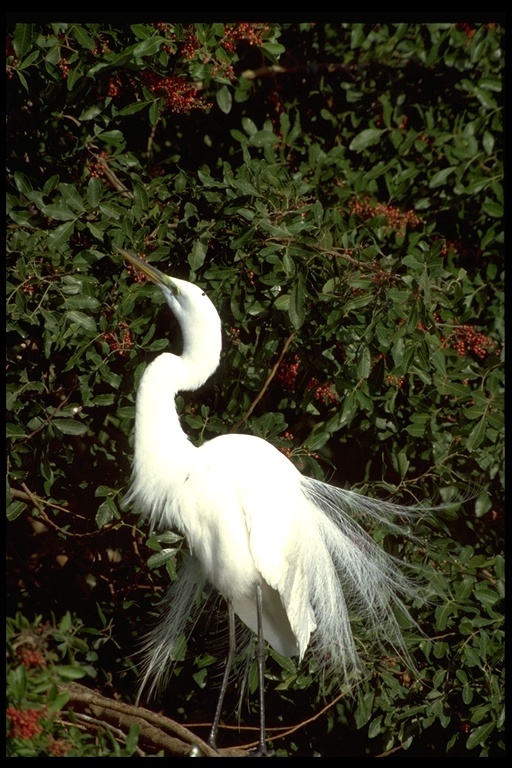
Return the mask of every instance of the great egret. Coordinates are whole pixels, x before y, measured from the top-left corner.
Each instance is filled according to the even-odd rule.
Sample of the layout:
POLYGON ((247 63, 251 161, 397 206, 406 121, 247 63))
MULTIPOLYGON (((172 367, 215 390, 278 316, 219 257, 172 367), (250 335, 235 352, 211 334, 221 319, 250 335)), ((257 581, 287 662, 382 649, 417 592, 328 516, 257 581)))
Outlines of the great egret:
POLYGON ((215 307, 200 286, 170 276, 120 248, 122 255, 160 288, 180 326, 183 338, 182 354, 161 353, 145 370, 137 394, 133 478, 128 500, 148 517, 153 528, 175 528, 185 535, 192 555, 171 593, 172 605, 165 612, 162 622, 147 640, 143 687, 149 682, 152 693, 166 678, 166 671, 204 578, 227 600, 229 619, 229 653, 208 744, 216 748, 218 727, 235 646, 234 613, 256 634, 260 690, 260 723, 259 754, 267 754, 263 705, 264 642, 268 642, 280 655, 303 657, 307 648, 316 656, 323 671, 350 682, 356 679, 361 665, 351 623, 355 619, 375 641, 405 652, 395 609, 409 617, 403 598, 416 599, 417 587, 402 572, 399 562, 380 548, 358 521, 383 524, 395 532, 405 533, 396 516, 410 522, 414 514, 410 509, 376 500, 302 476, 291 461, 267 441, 254 436, 227 433, 195 447, 181 428, 174 401, 177 392, 197 390, 217 369, 221 351, 221 322, 215 307))

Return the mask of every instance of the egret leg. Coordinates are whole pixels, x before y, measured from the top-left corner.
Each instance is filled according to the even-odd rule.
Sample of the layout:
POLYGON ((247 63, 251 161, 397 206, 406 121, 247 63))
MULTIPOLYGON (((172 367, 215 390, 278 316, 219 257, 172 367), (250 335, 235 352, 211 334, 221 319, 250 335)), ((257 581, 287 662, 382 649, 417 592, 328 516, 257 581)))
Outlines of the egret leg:
POLYGON ((236 649, 235 616, 231 602, 228 602, 229 645, 221 687, 214 717, 208 740, 208 744, 214 749, 218 749, 216 744, 217 738, 218 728, 222 711, 222 707, 227 689, 230 674, 236 649))
POLYGON ((259 743, 257 751, 252 754, 255 756, 269 757, 274 755, 273 751, 267 749, 266 742, 265 717, 264 671, 265 665, 265 640, 263 634, 262 603, 262 593, 261 586, 258 582, 256 586, 257 620, 257 627, 258 631, 256 657, 258 666, 259 688, 260 722, 259 743))

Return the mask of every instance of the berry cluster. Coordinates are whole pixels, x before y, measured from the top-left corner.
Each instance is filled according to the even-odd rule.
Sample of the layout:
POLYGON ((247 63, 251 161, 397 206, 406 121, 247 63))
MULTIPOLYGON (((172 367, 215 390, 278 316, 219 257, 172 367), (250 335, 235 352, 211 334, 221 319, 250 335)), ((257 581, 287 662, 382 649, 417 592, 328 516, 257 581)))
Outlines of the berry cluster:
POLYGON ((163 98, 167 109, 177 113, 183 113, 193 109, 198 109, 205 110, 211 105, 198 95, 197 88, 191 83, 184 78, 179 76, 172 76, 164 77, 147 70, 142 73, 141 78, 144 85, 155 95, 163 98))
POLYGON ((480 359, 484 359, 489 353, 497 353, 497 343, 482 333, 477 331, 470 325, 455 326, 449 335, 442 340, 443 347, 450 347, 456 350, 460 357, 472 354, 480 359))
POLYGON ((391 273, 380 268, 377 269, 377 265, 374 261, 371 266, 375 270, 370 280, 379 286, 387 286, 391 283, 396 282, 396 276, 391 273))
MULTIPOLYGON (((126 264, 126 268, 128 273, 133 277, 134 281, 140 284, 146 282, 152 282, 150 278, 144 273, 131 264, 126 264)), ((140 257, 145 260, 143 256, 140 257)))
POLYGON ((63 79, 67 79, 67 78, 69 74, 69 66, 66 58, 62 58, 57 64, 57 66, 59 69, 61 73, 61 75, 63 79))
POLYGON ((295 437, 290 431, 285 431, 282 436, 282 438, 291 444, 287 446, 278 446, 278 449, 288 458, 295 461, 295 462, 300 469, 304 469, 305 464, 303 460, 304 457, 313 458, 318 460, 319 456, 318 454, 304 449, 294 447, 293 444, 295 437))
POLYGON ((122 88, 122 82, 119 75, 115 75, 110 78, 108 83, 107 92, 108 96, 114 98, 118 96, 122 88))
POLYGON ((100 151, 97 155, 95 159, 91 160, 87 165, 87 169, 91 177, 100 178, 104 176, 105 174, 104 164, 103 164, 102 160, 107 158, 107 153, 104 151, 100 151))
MULTIPOLYGON (((483 333, 476 331, 474 327, 468 324, 453 326, 447 336, 441 335, 442 348, 452 348, 462 357, 472 354, 480 359, 484 359, 489 354, 499 354, 499 349, 497 343, 483 333)), ((418 330, 425 332, 426 328, 424 324, 420 322, 417 325, 418 330)), ((435 313, 434 318, 437 323, 442 324, 442 319, 435 313)))
POLYGON ((22 646, 17 649, 17 653, 23 666, 28 669, 35 667, 46 667, 46 661, 39 651, 30 648, 26 646, 22 646))
POLYGON ((402 377, 398 377, 387 373, 386 378, 389 384, 398 388, 402 388, 404 383, 404 378, 402 377))
POLYGON ((457 23, 456 26, 458 29, 464 31, 466 35, 466 44, 470 44, 469 43, 476 32, 476 28, 472 27, 467 23, 457 23))
POLYGON ((236 48, 236 43, 243 40, 252 46, 261 46, 263 43, 263 34, 269 29, 267 25, 242 22, 227 27, 221 43, 224 48, 227 52, 234 52, 236 48))
POLYGON ((46 746, 47 751, 52 755, 56 757, 64 757, 72 748, 72 744, 66 742, 61 739, 56 739, 50 738, 46 746))
POLYGON ((101 55, 110 52, 110 45, 108 39, 100 36, 97 40, 96 47, 92 50, 92 54, 98 56, 96 55, 101 55))
POLYGON ((21 709, 12 706, 7 708, 6 714, 10 722, 10 726, 8 734, 8 738, 32 739, 43 731, 40 722, 47 713, 47 708, 35 709, 31 708, 21 709))
POLYGON ((201 44, 199 40, 192 30, 187 30, 187 35, 185 39, 181 44, 181 54, 185 60, 192 60, 196 55, 197 51, 201 48, 201 44))
MULTIPOLYGON (((445 258, 450 252, 452 250, 458 255, 465 259, 471 258, 476 260, 482 256, 482 252, 480 249, 467 247, 459 240, 452 240, 446 239, 442 247, 441 254, 445 258)), ((440 238, 436 236, 432 239, 437 240, 440 238)))
POLYGON ((15 53, 13 46, 11 37, 8 34, 6 37, 6 67, 7 77, 10 79, 14 77, 15 73, 15 68, 18 62, 15 53))
POLYGON ((350 205, 349 210, 349 214, 359 216, 365 220, 380 216, 384 217, 386 221, 386 232, 395 231, 401 238, 405 236, 407 226, 414 227, 424 222, 414 211, 410 210, 404 212, 394 206, 372 202, 369 197, 365 196, 353 200, 350 205))
POLYGON ((276 374, 276 378, 281 384, 287 393, 292 393, 294 390, 300 362, 299 358, 296 354, 292 363, 282 363, 280 364, 276 374))
POLYGON ((35 285, 31 283, 27 282, 24 282, 21 286, 22 291, 26 294, 29 295, 34 295, 35 291, 35 285))
POLYGON ((347 353, 345 349, 344 345, 341 341, 337 341, 335 347, 335 358, 339 361, 344 361, 347 357, 347 353))
MULTIPOLYGON (((276 374, 276 378, 281 384, 286 392, 290 394, 294 392, 300 363, 299 357, 295 355, 292 363, 281 363, 276 374)), ((313 393, 314 400, 323 401, 326 405, 339 402, 339 396, 334 387, 333 382, 329 381, 322 384, 314 377, 309 380, 307 386, 307 390, 313 393)), ((341 348, 340 355, 345 356, 345 352, 341 348)))
POLYGON ((127 352, 133 345, 133 341, 129 327, 126 322, 119 322, 114 332, 108 332, 103 335, 103 339, 107 342, 110 347, 111 351, 116 352, 122 356, 126 356, 127 352))
POLYGON ((293 441, 294 437, 292 433, 288 431, 285 431, 282 436, 284 440, 290 441, 291 445, 289 446, 279 446, 279 450, 288 458, 291 459, 292 454, 293 450, 293 441))
POLYGON ((322 385, 316 378, 312 378, 309 382, 307 386, 308 391, 313 391, 315 400, 322 400, 325 405, 339 403, 340 398, 334 387, 333 382, 328 382, 322 385))

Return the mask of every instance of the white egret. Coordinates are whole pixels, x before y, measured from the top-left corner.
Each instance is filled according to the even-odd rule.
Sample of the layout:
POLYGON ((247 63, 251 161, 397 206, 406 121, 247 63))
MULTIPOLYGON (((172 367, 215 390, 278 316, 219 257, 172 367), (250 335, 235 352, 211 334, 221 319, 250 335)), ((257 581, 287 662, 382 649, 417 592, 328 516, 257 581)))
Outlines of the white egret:
POLYGON ((381 523, 397 533, 406 533, 395 518, 411 522, 413 510, 333 487, 302 475, 290 460, 267 441, 250 435, 225 434, 195 447, 181 428, 174 401, 177 392, 197 390, 217 369, 221 351, 221 322, 215 307, 199 286, 171 277, 122 249, 123 256, 160 287, 180 326, 183 338, 182 354, 161 353, 145 370, 137 394, 133 478, 128 500, 148 517, 153 528, 174 528, 186 536, 191 555, 180 580, 171 588, 172 605, 165 611, 162 622, 147 640, 144 681, 153 691, 162 685, 187 619, 200 590, 203 577, 227 600, 229 619, 229 653, 208 743, 214 747, 230 668, 235 650, 234 613, 256 634, 260 689, 260 725, 259 754, 267 754, 263 706, 264 641, 268 642, 280 655, 302 659, 307 649, 316 656, 324 673, 338 675, 341 681, 355 681, 361 665, 352 625, 354 618, 376 642, 405 652, 395 608, 410 617, 402 601, 418 597, 417 588, 402 572, 401 564, 378 545, 359 523, 381 523))

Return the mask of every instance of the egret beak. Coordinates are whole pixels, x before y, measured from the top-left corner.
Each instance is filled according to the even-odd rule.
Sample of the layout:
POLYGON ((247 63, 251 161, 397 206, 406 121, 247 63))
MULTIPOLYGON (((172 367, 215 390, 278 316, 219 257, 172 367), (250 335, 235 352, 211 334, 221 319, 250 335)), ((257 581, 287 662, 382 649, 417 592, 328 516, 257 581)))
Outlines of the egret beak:
POLYGON ((142 260, 138 257, 121 248, 117 248, 124 258, 132 264, 156 284, 160 286, 163 286, 169 290, 175 295, 179 293, 176 283, 168 276, 152 265, 142 260))

